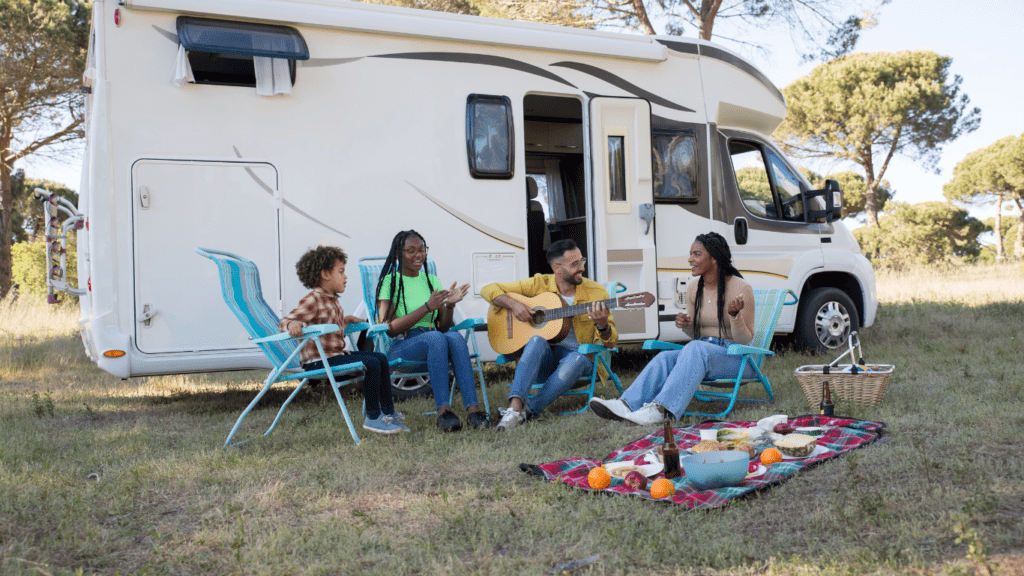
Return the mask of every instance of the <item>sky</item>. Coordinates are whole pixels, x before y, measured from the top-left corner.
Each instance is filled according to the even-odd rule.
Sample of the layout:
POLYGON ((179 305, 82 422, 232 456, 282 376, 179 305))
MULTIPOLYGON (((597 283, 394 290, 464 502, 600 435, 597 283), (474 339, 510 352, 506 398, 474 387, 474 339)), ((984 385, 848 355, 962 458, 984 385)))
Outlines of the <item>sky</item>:
MULTIPOLYGON (((970 97, 971 105, 981 108, 981 123, 978 129, 944 146, 938 173, 925 169, 907 158, 895 157, 884 177, 896 191, 895 199, 909 203, 943 200, 942 186, 951 179, 955 165, 968 154, 1007 136, 1020 136, 1024 131, 1024 59, 1021 55, 1020 31, 1024 25, 1024 3, 1019 0, 977 0, 968 4, 951 0, 893 0, 877 12, 878 25, 862 34, 856 51, 869 52, 927 49, 952 58, 951 73, 962 77, 961 91, 970 97)), ((720 44, 745 55, 781 88, 813 70, 815 64, 802 64, 787 33, 773 30, 762 37, 749 39, 767 45, 770 51, 768 55, 753 53, 724 40, 720 44)), ((77 190, 80 182, 81 155, 66 161, 38 158, 21 161, 15 167, 24 167, 29 177, 54 180, 77 190)), ((814 165, 807 161, 796 160, 820 174, 858 168, 851 164, 814 165)), ((970 207, 971 214, 979 218, 992 217, 995 207, 970 207)))

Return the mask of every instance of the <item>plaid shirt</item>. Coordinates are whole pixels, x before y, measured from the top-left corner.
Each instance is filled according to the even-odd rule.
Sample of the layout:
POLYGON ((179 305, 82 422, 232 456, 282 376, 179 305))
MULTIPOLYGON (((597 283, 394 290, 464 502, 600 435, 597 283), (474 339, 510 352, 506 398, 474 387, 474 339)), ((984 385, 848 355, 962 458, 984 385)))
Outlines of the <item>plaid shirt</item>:
MULTIPOLYGON (((346 324, 344 312, 338 300, 338 296, 327 292, 318 286, 299 301, 298 306, 280 321, 279 328, 282 332, 287 332, 291 324, 297 322, 307 325, 322 324, 337 324, 342 330, 321 336, 320 341, 328 358, 339 355, 348 354, 344 332, 346 324)), ((314 342, 310 339, 300 352, 300 363, 304 364, 314 361, 320 361, 319 353, 314 342)))

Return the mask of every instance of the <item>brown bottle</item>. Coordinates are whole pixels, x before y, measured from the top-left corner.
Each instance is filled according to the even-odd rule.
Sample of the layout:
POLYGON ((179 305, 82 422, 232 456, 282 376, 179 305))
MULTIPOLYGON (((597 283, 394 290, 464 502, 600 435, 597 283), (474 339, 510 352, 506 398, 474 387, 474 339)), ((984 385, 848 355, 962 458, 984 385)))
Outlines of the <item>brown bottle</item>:
POLYGON ((664 474, 667 479, 681 477, 679 454, 679 450, 675 442, 670 420, 666 419, 664 423, 664 442, 663 446, 664 474))
POLYGON ((826 379, 823 383, 822 399, 819 406, 821 415, 830 416, 834 416, 834 404, 831 398, 830 387, 828 382, 826 379))

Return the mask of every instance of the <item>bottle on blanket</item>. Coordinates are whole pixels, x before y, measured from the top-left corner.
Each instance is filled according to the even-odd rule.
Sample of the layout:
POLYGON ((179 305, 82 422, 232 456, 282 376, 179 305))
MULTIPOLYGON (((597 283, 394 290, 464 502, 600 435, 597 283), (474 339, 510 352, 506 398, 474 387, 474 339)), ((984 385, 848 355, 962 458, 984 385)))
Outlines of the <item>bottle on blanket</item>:
POLYGON ((822 399, 819 406, 821 415, 828 416, 834 416, 834 404, 831 398, 830 386, 827 380, 824 380, 822 387, 822 399))
POLYGON ((664 420, 664 441, 663 448, 664 470, 665 478, 671 479, 676 478, 681 476, 680 466, 679 451, 678 447, 674 439, 674 435, 669 418, 664 420))

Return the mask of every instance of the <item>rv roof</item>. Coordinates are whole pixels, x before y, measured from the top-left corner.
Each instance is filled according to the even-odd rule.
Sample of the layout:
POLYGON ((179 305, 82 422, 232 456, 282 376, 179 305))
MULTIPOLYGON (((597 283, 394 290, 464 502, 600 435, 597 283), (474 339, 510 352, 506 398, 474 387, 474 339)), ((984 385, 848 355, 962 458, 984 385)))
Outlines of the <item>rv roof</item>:
MULTIPOLYGON (((148 10, 289 24, 401 35, 446 40, 455 39, 472 43, 552 50, 654 62, 666 60, 667 48, 652 37, 555 26, 339 0, 167 0, 123 0, 129 9, 148 10)), ((674 37, 675 42, 695 42, 674 37)))

